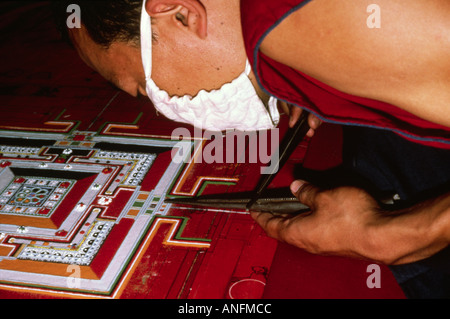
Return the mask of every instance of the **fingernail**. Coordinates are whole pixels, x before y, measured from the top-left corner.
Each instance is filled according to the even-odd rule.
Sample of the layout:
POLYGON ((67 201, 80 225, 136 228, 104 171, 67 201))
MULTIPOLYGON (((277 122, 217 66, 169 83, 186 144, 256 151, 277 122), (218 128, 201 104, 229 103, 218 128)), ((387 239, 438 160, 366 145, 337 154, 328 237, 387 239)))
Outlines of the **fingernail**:
POLYGON ((295 194, 296 194, 301 187, 305 182, 303 181, 297 180, 293 182, 292 181, 290 188, 292 193, 295 194))
POLYGON ((313 128, 317 128, 320 124, 320 120, 317 118, 313 118, 312 120, 313 124, 313 128))
POLYGON ((292 127, 295 123, 294 118, 291 116, 290 115, 289 122, 289 127, 292 127))

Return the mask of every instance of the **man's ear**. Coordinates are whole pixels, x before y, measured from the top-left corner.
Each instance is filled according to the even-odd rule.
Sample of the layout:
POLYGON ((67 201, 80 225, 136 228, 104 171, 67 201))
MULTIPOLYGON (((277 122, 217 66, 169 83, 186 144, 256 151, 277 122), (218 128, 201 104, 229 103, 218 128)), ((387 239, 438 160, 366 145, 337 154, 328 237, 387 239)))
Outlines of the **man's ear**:
POLYGON ((153 18, 159 18, 165 16, 172 16, 183 26, 194 32, 202 39, 206 38, 207 34, 207 16, 205 8, 200 1, 196 0, 147 0, 145 7, 149 15, 153 18))

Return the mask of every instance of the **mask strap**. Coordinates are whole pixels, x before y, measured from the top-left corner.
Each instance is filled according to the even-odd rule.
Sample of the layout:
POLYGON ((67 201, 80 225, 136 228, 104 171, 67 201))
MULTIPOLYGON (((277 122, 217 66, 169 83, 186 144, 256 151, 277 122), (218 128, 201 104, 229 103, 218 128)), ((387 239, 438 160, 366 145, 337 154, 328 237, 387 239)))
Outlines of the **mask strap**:
POLYGON ((147 0, 144 0, 142 6, 140 26, 141 50, 142 60, 146 78, 147 80, 151 78, 152 70, 152 36, 151 19, 146 10, 145 5, 147 0))
POLYGON ((245 73, 248 77, 251 72, 252 70, 252 68, 250 64, 248 59, 246 59, 246 62, 245 73))
MULTIPOLYGON (((280 119, 277 105, 278 103, 277 99, 272 96, 270 96, 268 104, 264 106, 268 114, 273 125, 276 126, 279 124, 280 119)), ((252 69, 248 59, 247 58, 246 63, 245 73, 248 77, 252 69)))

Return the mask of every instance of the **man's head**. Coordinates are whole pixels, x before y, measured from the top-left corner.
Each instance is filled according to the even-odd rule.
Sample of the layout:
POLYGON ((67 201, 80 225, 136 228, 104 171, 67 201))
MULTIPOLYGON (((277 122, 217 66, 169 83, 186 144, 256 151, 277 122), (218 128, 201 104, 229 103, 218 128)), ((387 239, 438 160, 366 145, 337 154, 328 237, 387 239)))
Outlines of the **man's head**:
POLYGON ((147 0, 145 8, 152 19, 152 29, 156 36, 156 40, 153 46, 153 62, 152 78, 159 87, 173 95, 182 96, 186 94, 195 95, 202 89, 209 90, 218 89, 225 83, 230 82, 244 71, 246 58, 241 31, 239 1, 235 0, 147 0))
MULTIPOLYGON (((190 118, 202 118, 205 110, 215 113, 208 105, 215 106, 222 113, 227 108, 227 116, 232 119, 226 127, 241 127, 238 122, 246 121, 246 127, 253 126, 257 128, 270 128, 272 124, 258 96, 267 103, 268 99, 259 88, 252 72, 242 78, 246 63, 246 55, 241 30, 239 0, 145 0, 145 6, 142 0, 115 0, 113 1, 77 1, 81 11, 81 29, 73 28, 68 30, 69 37, 80 56, 87 64, 116 86, 134 96, 145 95, 152 91, 152 99, 159 110, 155 93, 156 88, 173 99, 166 104, 167 98, 163 97, 165 106, 179 114, 185 112, 191 113, 190 118), (151 31, 144 35, 140 34, 141 12, 151 19, 151 31), (148 78, 144 72, 143 60, 152 64, 151 81, 154 88, 149 91, 148 78), (151 57, 147 53, 142 60, 140 44, 143 40, 151 43, 151 57), (203 94, 196 101, 188 102, 187 96, 196 96, 201 92, 216 91, 208 95, 203 94), (228 105, 220 105, 225 99, 220 92, 225 92, 234 97, 234 101, 228 101, 228 105), (237 108, 236 103, 248 113, 248 118, 237 108), (233 86, 225 89, 223 85, 234 82, 233 86), (181 100, 175 102, 175 97, 182 97, 181 100), (242 97, 235 92, 242 92, 242 97), (199 104, 201 107, 193 111, 199 104), (238 77, 241 81, 235 82, 238 77)), ((173 119, 190 123, 194 121, 174 118, 173 119)), ((215 121, 220 124, 220 117, 215 121)), ((203 123, 209 122, 206 118, 203 123)))
MULTIPOLYGON (((152 18, 153 40, 153 68, 152 77, 157 85, 171 95, 181 96, 186 94, 195 95, 202 89, 209 90, 216 89, 235 78, 244 70, 246 58, 240 29, 239 0, 147 0, 146 9, 152 18)), ((140 85, 140 93, 144 94, 143 74, 134 67, 141 58, 139 50, 139 28, 142 0, 125 0, 103 1, 81 0, 76 2, 81 8, 82 29, 69 29, 69 35, 75 47, 85 62, 109 80, 132 95, 136 95, 137 89, 140 85), (111 59, 120 59, 123 63, 112 63, 111 59), (134 73, 123 79, 127 71, 134 73), (127 85, 132 80, 138 83, 127 85), (110 70, 113 66, 117 70, 110 70)), ((56 1, 61 11, 58 15, 61 23, 65 25, 66 7, 74 1, 56 1)))

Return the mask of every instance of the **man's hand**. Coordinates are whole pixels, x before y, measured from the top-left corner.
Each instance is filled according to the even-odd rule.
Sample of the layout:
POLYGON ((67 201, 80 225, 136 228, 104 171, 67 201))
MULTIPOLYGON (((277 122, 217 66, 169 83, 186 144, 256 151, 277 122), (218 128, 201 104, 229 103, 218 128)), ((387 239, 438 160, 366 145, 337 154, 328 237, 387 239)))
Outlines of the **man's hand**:
POLYGON ((419 260, 430 256, 448 245, 449 206, 450 194, 430 203, 409 209, 407 213, 394 213, 384 214, 377 202, 368 193, 361 189, 353 187, 340 187, 329 190, 322 190, 308 183, 300 181, 294 181, 291 186, 291 191, 300 201, 310 207, 310 212, 304 214, 294 215, 287 214, 279 215, 268 213, 250 213, 256 222, 266 231, 268 235, 276 239, 298 247, 315 254, 345 256, 371 260, 387 264, 399 264, 419 260))
MULTIPOLYGON (((281 101, 279 101, 280 105, 283 110, 289 117, 289 127, 291 127, 292 128, 299 119, 303 111, 303 109, 299 107, 294 106, 281 101)), ((312 114, 309 114, 308 119, 308 123, 311 129, 307 132, 307 136, 311 138, 314 134, 315 130, 316 130, 321 126, 322 122, 319 118, 312 114)))
POLYGON ((252 213, 252 216, 257 222, 271 237, 296 246, 315 254, 328 255, 336 255, 368 258, 364 252, 369 248, 370 244, 367 240, 367 235, 372 224, 376 222, 379 208, 375 200, 365 192, 357 188, 345 187, 324 191, 308 183, 297 181, 291 185, 291 191, 301 202, 310 207, 311 211, 305 214, 293 215, 289 214, 281 215, 275 215, 268 213, 252 213))

